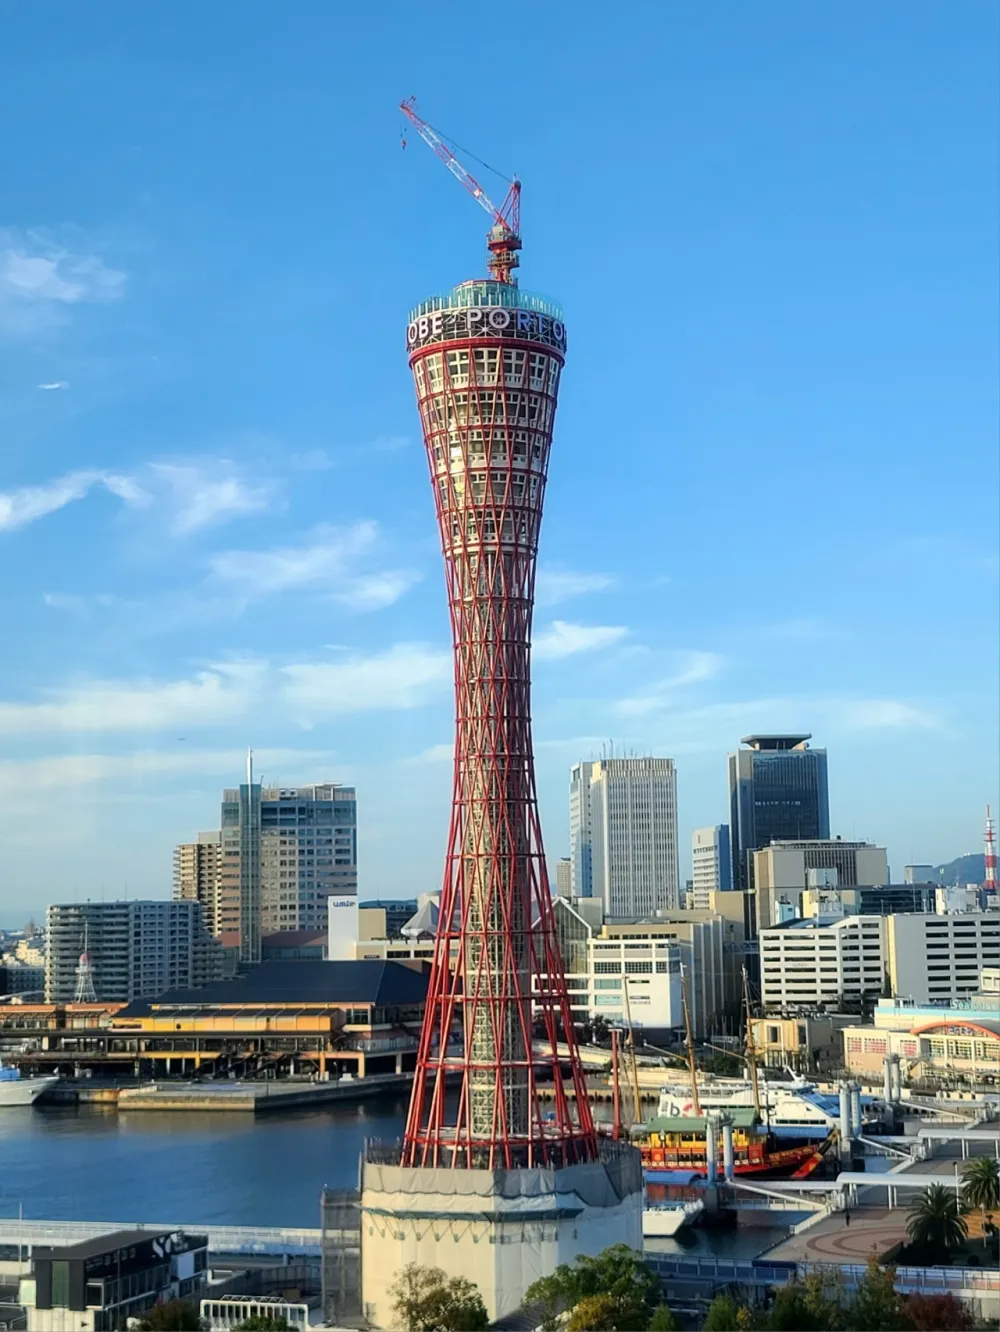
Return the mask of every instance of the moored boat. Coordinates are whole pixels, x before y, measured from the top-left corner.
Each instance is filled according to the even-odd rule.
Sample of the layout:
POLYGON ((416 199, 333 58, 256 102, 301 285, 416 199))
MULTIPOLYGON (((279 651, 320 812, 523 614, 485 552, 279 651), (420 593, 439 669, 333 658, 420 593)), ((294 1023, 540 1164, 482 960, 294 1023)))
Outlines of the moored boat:
MULTIPOLYGON (((799 1139, 779 1138, 762 1125, 754 1107, 737 1107, 725 1111, 732 1127, 733 1169, 734 1176, 781 1177, 805 1177, 825 1163, 829 1147, 836 1138, 832 1130, 820 1144, 807 1135, 799 1139)), ((710 1131, 715 1133, 713 1157, 721 1175, 724 1156, 722 1127, 718 1117, 702 1115, 658 1116, 631 1129, 630 1139, 640 1150, 647 1179, 655 1180, 660 1173, 686 1170, 708 1174, 707 1136, 710 1131)))
POLYGON ((32 1077, 23 1077, 19 1069, 5 1066, 0 1060, 0 1108, 31 1106, 46 1089, 60 1080, 56 1075, 47 1075, 32 1077))

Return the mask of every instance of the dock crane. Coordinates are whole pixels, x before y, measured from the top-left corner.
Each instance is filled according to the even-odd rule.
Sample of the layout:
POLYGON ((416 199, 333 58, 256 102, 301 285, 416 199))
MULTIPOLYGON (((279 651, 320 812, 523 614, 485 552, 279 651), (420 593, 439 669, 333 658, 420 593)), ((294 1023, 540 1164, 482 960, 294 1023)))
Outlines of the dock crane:
POLYGON ((516 177, 510 182, 506 197, 498 209, 480 184, 461 163, 439 133, 417 114, 415 96, 400 102, 400 109, 424 140, 493 220, 487 235, 488 270, 495 281, 508 285, 517 285, 512 271, 519 266, 518 252, 522 247, 520 232, 520 205, 521 183, 516 177))

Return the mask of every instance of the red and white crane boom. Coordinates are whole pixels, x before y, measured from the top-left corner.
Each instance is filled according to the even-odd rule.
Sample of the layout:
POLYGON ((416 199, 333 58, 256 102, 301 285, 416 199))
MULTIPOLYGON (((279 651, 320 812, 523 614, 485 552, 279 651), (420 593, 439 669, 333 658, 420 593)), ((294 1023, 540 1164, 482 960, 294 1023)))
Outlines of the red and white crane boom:
POLYGON ((417 114, 415 97, 411 97, 400 103, 400 109, 424 140, 491 218, 493 224, 487 236, 487 245, 490 255, 487 266, 493 278, 501 283, 514 284, 513 271, 519 264, 517 252, 521 249, 520 226, 520 203, 521 183, 515 178, 511 183, 503 203, 498 209, 480 184, 462 164, 448 145, 432 127, 417 114))

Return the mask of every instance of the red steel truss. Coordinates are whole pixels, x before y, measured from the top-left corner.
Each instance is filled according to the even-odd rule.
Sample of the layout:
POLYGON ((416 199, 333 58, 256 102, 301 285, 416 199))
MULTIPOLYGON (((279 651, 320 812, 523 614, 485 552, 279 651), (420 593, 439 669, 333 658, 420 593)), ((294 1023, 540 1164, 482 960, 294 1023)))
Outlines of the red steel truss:
POLYGON ((453 805, 435 951, 402 1157, 404 1165, 507 1168, 596 1160, 597 1146, 558 947, 537 807, 530 719, 530 640, 538 534, 562 357, 553 347, 516 337, 469 337, 434 342, 411 355, 442 543, 454 647, 456 724, 453 805))

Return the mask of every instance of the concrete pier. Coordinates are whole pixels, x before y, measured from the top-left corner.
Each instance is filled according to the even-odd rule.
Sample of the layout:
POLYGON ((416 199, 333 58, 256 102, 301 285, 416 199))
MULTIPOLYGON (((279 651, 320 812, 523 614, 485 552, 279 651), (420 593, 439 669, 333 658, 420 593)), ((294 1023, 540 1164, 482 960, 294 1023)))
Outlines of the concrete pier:
POLYGON ((412 1083, 413 1073, 373 1075, 365 1078, 324 1082, 283 1081, 220 1083, 160 1082, 133 1086, 99 1085, 84 1081, 58 1084, 44 1093, 44 1100, 51 1103, 86 1105, 120 1112, 151 1111, 232 1113, 257 1114, 289 1111, 308 1106, 355 1102, 392 1092, 407 1092, 412 1083))

